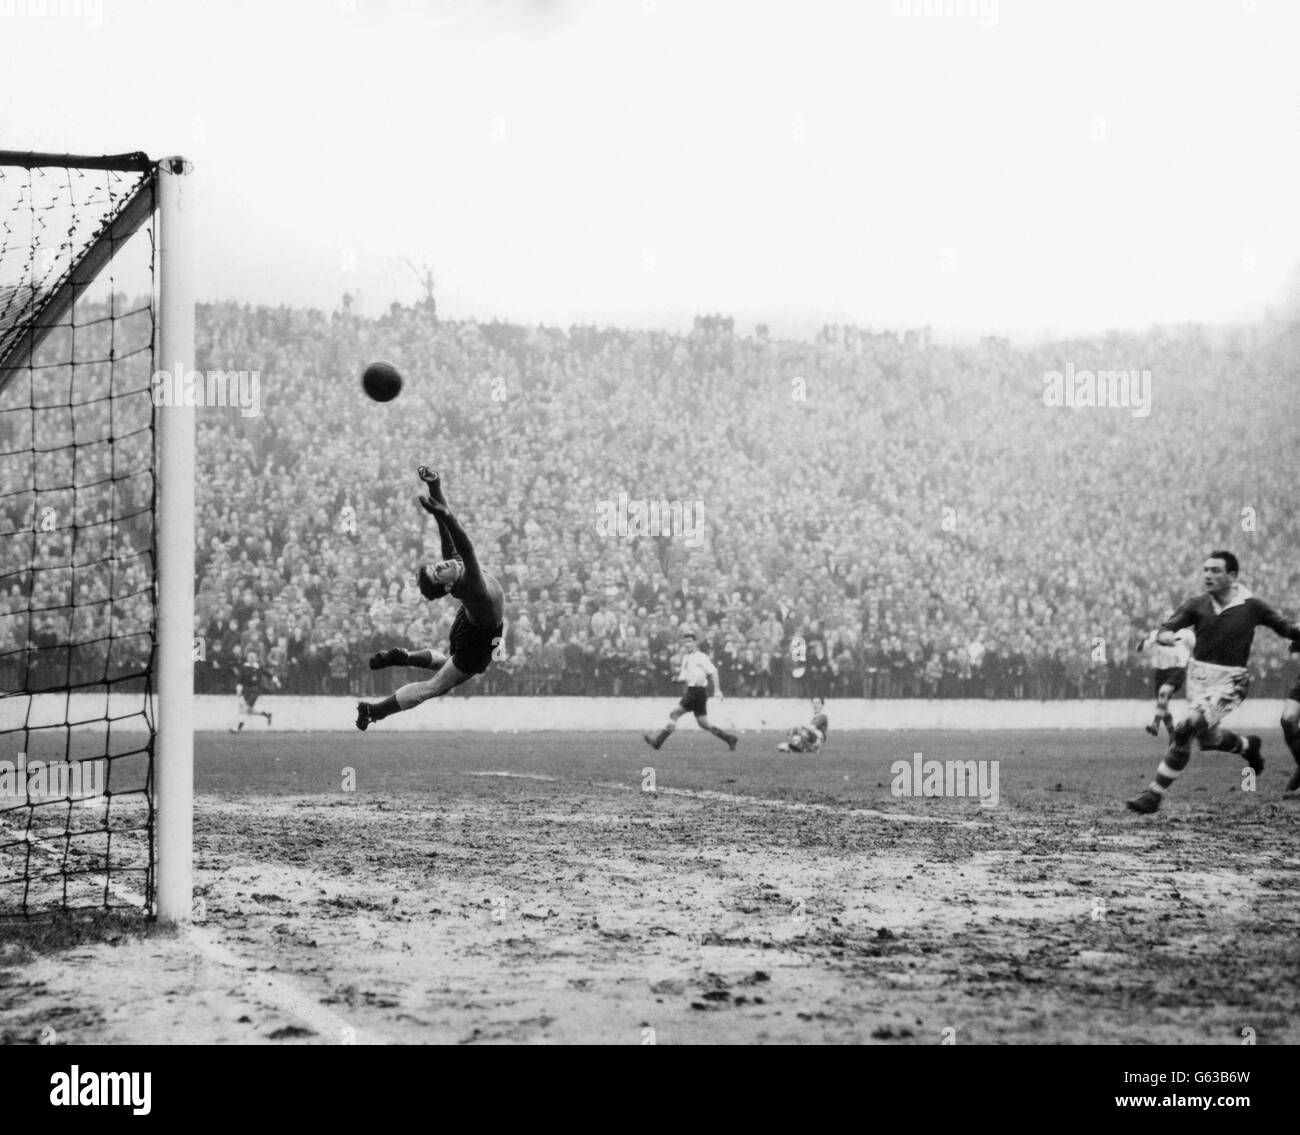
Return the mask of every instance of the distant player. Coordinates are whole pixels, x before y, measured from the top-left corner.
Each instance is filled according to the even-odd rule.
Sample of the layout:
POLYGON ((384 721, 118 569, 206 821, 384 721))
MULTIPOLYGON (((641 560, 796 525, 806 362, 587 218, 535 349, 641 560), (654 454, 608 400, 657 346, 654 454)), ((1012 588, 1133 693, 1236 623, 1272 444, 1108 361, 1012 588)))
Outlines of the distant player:
MULTIPOLYGON (((1191 656, 1194 638, 1190 630, 1183 629, 1174 636, 1174 642, 1167 646, 1157 643, 1158 631, 1154 631, 1138 645, 1138 651, 1147 650, 1151 661, 1156 702, 1154 720, 1144 727, 1151 736, 1158 736, 1161 724, 1165 726, 1167 734, 1172 737, 1173 731, 1173 717, 1168 707, 1170 698, 1184 686, 1186 679, 1186 667, 1191 656)), ((1173 617, 1171 612, 1166 617, 1173 617)))
POLYGON ((363 731, 372 723, 442 695, 488 669, 504 633, 504 593, 498 581, 481 569, 472 543, 448 507, 441 488, 439 474, 422 465, 417 472, 429 491, 417 502, 437 520, 443 559, 430 568, 420 567, 417 579, 421 593, 429 602, 448 594, 462 603, 449 635, 449 655, 431 649, 415 650, 393 648, 376 653, 368 662, 373 671, 394 665, 434 670, 433 678, 400 686, 393 694, 379 702, 359 701, 357 707, 356 727, 363 731))
POLYGON ((792 729, 786 742, 777 746, 780 752, 819 753, 826 741, 828 734, 828 718, 824 711, 824 700, 820 697, 811 698, 813 714, 810 724, 797 726, 792 729))
POLYGON ((1240 754, 1258 776, 1264 769, 1259 736, 1244 737, 1220 727, 1220 722, 1243 702, 1248 688, 1247 666, 1255 628, 1262 625, 1295 643, 1300 641, 1300 625, 1288 621, 1238 582, 1239 563, 1232 552, 1217 550, 1208 554, 1202 566, 1204 593, 1189 599, 1158 629, 1157 642, 1169 646, 1181 628, 1193 628, 1196 640, 1187 680, 1188 705, 1175 726, 1168 749, 1151 785, 1126 806, 1137 813, 1152 813, 1159 809, 1166 792, 1189 763, 1193 739, 1201 749, 1240 754))
POLYGON ((735 749, 739 740, 738 736, 710 723, 707 716, 708 689, 711 680, 715 698, 725 700, 720 688, 718 671, 709 657, 697 648, 694 634, 687 632, 682 635, 681 643, 684 653, 679 672, 679 680, 686 686, 679 704, 669 712, 669 720, 656 735, 644 734, 644 740, 657 751, 676 727, 677 720, 685 713, 692 711, 700 728, 712 733, 725 741, 731 750, 735 749))
POLYGON ((231 729, 231 733, 241 733, 245 724, 244 717, 256 715, 263 716, 269 728, 272 722, 272 712, 255 710, 255 706, 264 689, 268 686, 279 688, 279 679, 263 672, 257 652, 249 651, 246 656, 244 664, 239 669, 235 695, 241 699, 239 705, 239 719, 235 728, 231 729))

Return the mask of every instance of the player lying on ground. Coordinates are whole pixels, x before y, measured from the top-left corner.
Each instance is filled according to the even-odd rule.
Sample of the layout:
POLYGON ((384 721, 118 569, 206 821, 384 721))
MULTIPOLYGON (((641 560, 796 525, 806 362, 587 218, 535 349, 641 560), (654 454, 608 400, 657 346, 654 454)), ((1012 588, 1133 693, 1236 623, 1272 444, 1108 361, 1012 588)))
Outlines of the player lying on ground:
POLYGON ((231 733, 241 733, 245 724, 244 717, 257 715, 264 716, 268 727, 272 724, 272 714, 268 711, 256 711, 255 706, 266 685, 279 689, 280 681, 273 675, 268 675, 261 669, 258 654, 250 651, 246 657, 244 665, 239 668, 236 695, 241 699, 239 705, 239 717, 236 727, 231 729, 231 733))
MULTIPOLYGON (((1174 642, 1166 647, 1157 641, 1159 631, 1153 631, 1136 646, 1138 651, 1148 650, 1150 656, 1155 690, 1156 704, 1154 719, 1145 728, 1150 735, 1157 737, 1162 723, 1170 737, 1173 732, 1173 716, 1168 707, 1169 699, 1185 685, 1187 663, 1191 655, 1193 635, 1185 629, 1174 635, 1174 642)), ((1166 619, 1172 618, 1174 612, 1168 612, 1166 619)))
POLYGON ((820 752, 828 734, 828 719, 824 711, 824 699, 815 696, 811 701, 813 714, 810 724, 797 726, 790 731, 787 741, 777 746, 780 752, 820 752))
MULTIPOLYGON (((1170 787, 1189 763, 1193 739, 1201 749, 1240 754, 1257 775, 1264 769, 1259 736, 1244 737, 1220 727, 1220 722, 1243 702, 1248 688, 1247 666, 1255 628, 1262 625, 1295 643, 1300 641, 1300 625, 1288 621, 1237 581, 1239 563, 1232 552, 1217 550, 1209 554, 1202 565, 1204 593, 1189 599, 1158 629, 1157 642, 1170 646, 1177 631, 1189 626, 1195 631, 1196 642, 1188 674, 1188 705, 1175 726, 1167 753, 1150 786, 1126 806, 1139 813, 1156 812, 1170 787)), ((1300 689, 1291 693, 1300 698, 1300 689)))
POLYGON ((442 492, 439 474, 422 465, 418 472, 429 493, 417 499, 421 507, 434 516, 439 528, 443 558, 430 569, 422 566, 417 577, 421 594, 430 602, 448 594, 462 603, 451 630, 448 655, 432 649, 414 650, 391 648, 375 654, 368 663, 373 670, 394 666, 408 666, 436 671, 431 679, 401 686, 393 694, 379 702, 358 701, 356 726, 364 732, 371 723, 440 696, 488 669, 503 634, 504 595, 498 580, 482 571, 471 541, 449 509, 442 492))
POLYGON ((707 716, 708 684, 712 680, 714 695, 719 700, 725 700, 721 691, 717 669, 707 655, 697 648, 694 633, 684 632, 681 641, 684 654, 677 679, 686 686, 682 699, 670 712, 668 721, 657 735, 643 734, 643 739, 657 751, 674 730, 678 719, 687 712, 693 712, 700 728, 710 732, 727 742, 730 749, 734 750, 739 740, 738 736, 710 723, 707 716))

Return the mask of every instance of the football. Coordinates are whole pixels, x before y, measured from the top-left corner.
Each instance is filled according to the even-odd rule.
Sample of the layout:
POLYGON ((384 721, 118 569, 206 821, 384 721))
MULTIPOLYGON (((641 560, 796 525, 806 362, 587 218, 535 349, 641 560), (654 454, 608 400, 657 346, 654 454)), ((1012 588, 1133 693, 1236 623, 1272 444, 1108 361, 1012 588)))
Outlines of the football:
POLYGON ((403 380, 400 374, 391 364, 384 362, 373 362, 365 368, 362 377, 363 388, 370 398, 379 402, 387 402, 396 397, 401 389, 403 380))

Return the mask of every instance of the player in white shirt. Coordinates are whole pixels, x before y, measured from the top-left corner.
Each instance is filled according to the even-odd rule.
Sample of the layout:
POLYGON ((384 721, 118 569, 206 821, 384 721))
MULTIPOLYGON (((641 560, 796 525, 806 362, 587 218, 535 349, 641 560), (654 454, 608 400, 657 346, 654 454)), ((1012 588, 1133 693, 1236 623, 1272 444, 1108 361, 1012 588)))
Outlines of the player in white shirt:
MULTIPOLYGON (((1158 631, 1154 631, 1138 644, 1138 651, 1148 650, 1151 663, 1156 700, 1155 717, 1145 728, 1150 735, 1158 736, 1161 723, 1165 726, 1166 731, 1171 737, 1173 732, 1173 717, 1168 707, 1169 699, 1185 685, 1186 671, 1195 643, 1195 636, 1191 630, 1186 628, 1177 632, 1172 643, 1168 645, 1157 642, 1158 631)), ((1168 612, 1166 618, 1172 617, 1173 612, 1168 612)))
POLYGON ((708 684, 712 682, 714 694, 719 700, 725 700, 720 688, 717 669, 707 655, 697 648, 694 633, 684 632, 681 641, 684 654, 681 662, 678 679, 686 686, 682 699, 670 712, 668 723, 655 735, 643 734, 643 739, 657 751, 674 730, 678 719, 687 712, 694 713, 698 725, 727 742, 730 749, 734 751, 739 740, 738 736, 710 723, 707 716, 708 684))

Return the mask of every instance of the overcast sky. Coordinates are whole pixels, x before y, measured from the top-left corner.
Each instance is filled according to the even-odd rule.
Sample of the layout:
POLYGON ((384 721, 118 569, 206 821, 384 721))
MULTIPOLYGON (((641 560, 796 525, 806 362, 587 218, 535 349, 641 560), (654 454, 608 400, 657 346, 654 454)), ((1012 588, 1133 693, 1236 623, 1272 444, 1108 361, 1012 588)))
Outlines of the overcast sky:
POLYGON ((696 312, 722 312, 791 329, 828 320, 973 332, 1060 333, 1176 321, 1249 319, 1280 299, 1300 257, 1300 5, 1291 0, 864 0, 860 3, 609 0, 603 3, 440 0, 251 1, 0 0, 0 148, 99 153, 135 150, 191 157, 201 201, 198 296, 334 308, 352 290, 370 313, 421 294, 402 258, 434 267, 443 316, 680 326, 696 312))

